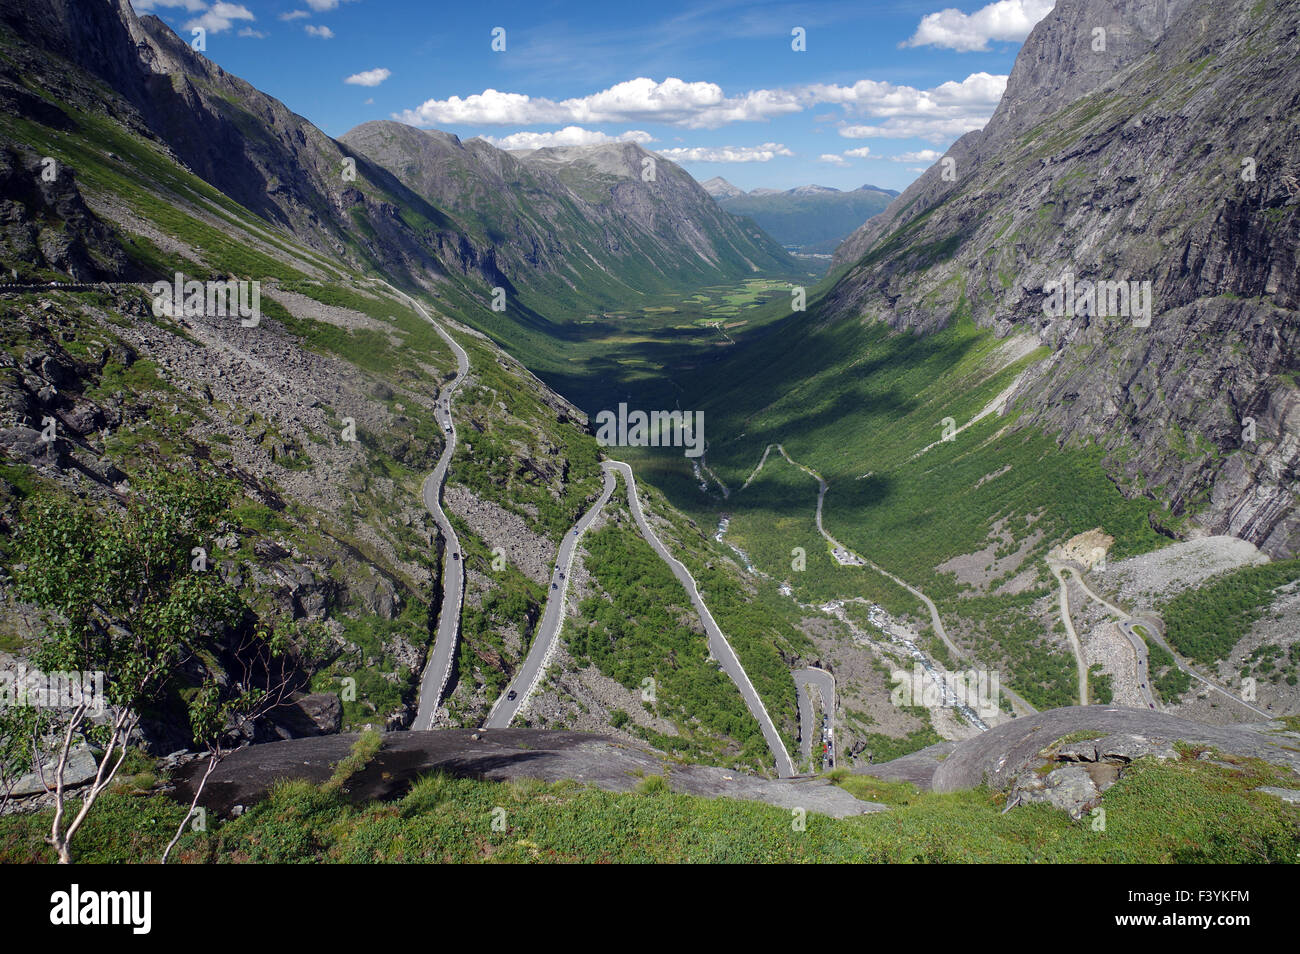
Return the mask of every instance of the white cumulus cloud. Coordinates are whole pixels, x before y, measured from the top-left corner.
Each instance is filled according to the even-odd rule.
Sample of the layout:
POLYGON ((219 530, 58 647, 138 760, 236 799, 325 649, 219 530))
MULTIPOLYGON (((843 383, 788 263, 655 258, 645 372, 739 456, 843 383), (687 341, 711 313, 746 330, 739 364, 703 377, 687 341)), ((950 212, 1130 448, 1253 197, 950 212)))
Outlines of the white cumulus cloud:
POLYGON ((987 50, 989 41, 1023 41, 1038 22, 1053 8, 1055 0, 998 0, 968 14, 954 8, 949 8, 924 16, 912 37, 900 45, 914 47, 928 45, 947 48, 962 52, 987 50))
POLYGON ((769 142, 756 146, 690 147, 681 147, 658 150, 660 155, 678 162, 767 162, 778 156, 791 156, 795 154, 782 144, 769 142))
MULTIPOLYGON (((394 119, 416 126, 479 125, 579 125, 655 122, 689 128, 715 128, 738 121, 761 121, 824 104, 838 105, 847 116, 908 120, 911 135, 923 135, 935 141, 981 127, 991 115, 1005 87, 1007 77, 978 72, 960 81, 950 81, 928 90, 865 79, 851 85, 815 84, 775 90, 759 89, 728 97, 715 82, 689 82, 671 77, 659 82, 642 76, 586 96, 557 100, 489 89, 463 98, 429 99, 416 108, 393 114, 394 119)), ((905 135, 894 131, 897 122, 860 136, 841 132, 852 139, 869 135, 905 135)))
POLYGON ((847 157, 858 158, 867 158, 870 152, 870 148, 866 146, 847 150, 842 154, 847 157))
MULTIPOLYGON (((920 138, 935 142, 949 141, 969 131, 982 128, 993 112, 1005 88, 1007 76, 978 72, 959 82, 949 81, 929 90, 920 90, 910 87, 876 83, 874 90, 857 89, 854 112, 882 121, 875 123, 842 123, 837 131, 845 138, 920 138)), ((871 81, 855 84, 855 89, 871 81)))
POLYGON ((216 2, 200 16, 185 23, 183 29, 190 30, 201 28, 205 30, 210 34, 216 34, 231 29, 235 20, 246 20, 251 21, 255 19, 254 15, 245 6, 224 2, 216 2))
POLYGON ((294 10, 280 15, 279 19, 283 21, 291 21, 310 17, 311 13, 306 10, 294 10))
POLYGON ((655 141, 653 136, 642 130, 630 130, 619 135, 612 136, 600 131, 587 129, 577 126, 567 126, 562 129, 550 132, 535 132, 521 131, 502 137, 480 136, 485 141, 503 150, 527 150, 552 147, 597 145, 612 142, 626 141, 646 143, 655 141))
POLYGON ((818 161, 821 162, 843 167, 849 165, 845 158, 837 154, 829 153, 818 156, 818 161))
POLYGON ((329 39, 334 37, 333 31, 327 26, 320 26, 309 24, 304 28, 309 35, 324 39, 329 39))
POLYGON ((796 112, 803 108, 795 92, 756 90, 737 97, 726 97, 718 84, 707 82, 688 82, 671 76, 660 83, 643 76, 592 94, 560 101, 491 89, 465 97, 453 96, 445 100, 429 99, 418 107, 395 115, 400 121, 422 126, 461 124, 525 125, 534 124, 584 124, 649 121, 695 128, 713 128, 734 121, 764 119, 773 116, 796 112))
POLYGON ((374 87, 379 85, 391 76, 391 71, 386 68, 377 68, 356 73, 343 79, 346 84, 357 85, 367 87, 374 87))
POLYGON ((899 155, 889 157, 892 161, 899 162, 928 162, 932 163, 942 157, 942 153, 936 150, 927 149, 911 152, 905 152, 899 155))

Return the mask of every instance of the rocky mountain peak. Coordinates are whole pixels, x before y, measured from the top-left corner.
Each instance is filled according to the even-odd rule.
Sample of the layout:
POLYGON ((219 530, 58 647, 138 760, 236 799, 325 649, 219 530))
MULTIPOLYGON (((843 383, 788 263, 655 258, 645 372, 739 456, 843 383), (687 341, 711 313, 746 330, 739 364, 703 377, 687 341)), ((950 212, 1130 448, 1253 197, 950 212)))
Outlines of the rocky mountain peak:
POLYGON ((742 190, 735 186, 725 179, 719 176, 715 176, 700 184, 714 198, 734 197, 746 194, 742 190))
POLYGON ((938 163, 836 250, 835 264, 849 269, 826 298, 842 317, 878 316, 898 327, 933 329, 961 314, 1002 334, 1032 332, 1053 356, 1020 385, 1021 407, 1047 429, 1112 450, 1134 484, 1158 488, 1177 513, 1195 513, 1204 530, 1240 535, 1276 556, 1300 552, 1300 520, 1295 510, 1300 452, 1294 438, 1300 407, 1294 384, 1300 298, 1297 229, 1300 225, 1300 143, 1284 130, 1300 120, 1300 76, 1294 68, 1300 6, 1280 0, 1061 0, 1022 46, 1002 101, 987 126, 962 137, 948 149, 952 176, 938 163), (1066 274, 1093 282, 1147 284, 1149 325, 1080 312, 1046 313, 1046 290, 1066 274), (1243 420, 1269 421, 1270 443, 1242 444, 1243 420), (1182 435, 1193 435, 1202 452, 1186 451, 1182 435))
POLYGON ((1148 54, 1174 21, 1192 6, 1192 0, 1058 0, 1054 8, 1037 24, 1023 44, 1008 80, 1006 91, 990 125, 1005 122, 1023 126, 1065 106, 1114 78, 1118 72, 1148 54))

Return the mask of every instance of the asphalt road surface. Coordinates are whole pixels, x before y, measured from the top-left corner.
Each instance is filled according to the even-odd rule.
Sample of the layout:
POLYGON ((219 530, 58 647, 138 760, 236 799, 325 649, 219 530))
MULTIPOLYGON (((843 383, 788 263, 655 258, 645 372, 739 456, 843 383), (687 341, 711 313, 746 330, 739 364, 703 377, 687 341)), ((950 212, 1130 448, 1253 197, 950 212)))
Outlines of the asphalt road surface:
POLYGON ((544 670, 564 621, 567 590, 570 581, 572 565, 577 547, 586 531, 599 515, 615 488, 616 480, 614 472, 606 468, 604 472, 604 488, 598 500, 563 539, 558 549, 556 561, 551 580, 554 587, 550 590, 543 616, 523 664, 497 701, 484 724, 484 728, 498 729, 508 727, 515 716, 528 700, 544 670), (511 692, 515 693, 514 700, 509 698, 511 692))
POLYGON ((821 741, 820 722, 814 713, 808 686, 814 685, 819 689, 823 712, 828 728, 827 737, 832 740, 832 749, 828 767, 834 767, 834 677, 827 671, 814 666, 793 672, 798 700, 801 732, 801 752, 804 760, 811 760, 814 740, 821 741))
POLYGON ((390 289, 407 300, 431 324, 452 350, 457 362, 457 375, 439 397, 435 409, 435 416, 446 437, 444 449, 433 471, 425 479, 422 490, 424 504, 434 519, 446 543, 442 573, 443 592, 434 647, 427 661, 419 690, 417 714, 410 728, 420 730, 432 729, 437 709, 450 677, 459 633, 464 586, 463 558, 456 533, 441 506, 441 495, 449 465, 456 448, 457 436, 450 410, 453 394, 467 376, 469 369, 468 355, 438 322, 414 299, 385 282, 390 289))
POLYGON ((739 689, 748 709, 758 722, 769 747, 775 758, 778 774, 783 778, 793 777, 795 773, 791 758, 762 701, 734 652, 701 597, 696 581, 683 564, 674 558, 664 546, 646 520, 640 506, 632 470, 628 464, 618 461, 607 461, 601 465, 608 470, 616 470, 623 476, 627 491, 629 506, 643 536, 686 589, 706 631, 710 653, 739 689))
MULTIPOLYGON (((1148 652, 1146 645, 1141 637, 1133 628, 1137 621, 1132 619, 1126 619, 1116 624, 1121 633, 1125 636, 1134 650, 1136 661, 1136 673, 1139 689, 1143 703, 1150 709, 1158 709, 1158 704, 1150 686, 1150 672, 1148 652)), ((1153 627, 1147 626, 1146 628, 1149 632, 1153 627)))
MULTIPOLYGON (((777 448, 789 463, 807 473, 818 481, 819 489, 814 522, 819 532, 831 546, 834 558, 843 565, 867 566, 901 586, 921 601, 928 610, 935 633, 946 646, 954 660, 967 659, 967 654, 950 639, 934 602, 919 589, 840 543, 823 527, 823 502, 830 485, 819 473, 789 457, 782 445, 776 444, 777 448)), ((1010 701, 1015 712, 1020 715, 1033 714, 1037 709, 1015 691, 1002 684, 999 689, 1010 701)))
MULTIPOLYGON (((1065 575, 1066 568, 1049 559, 1048 567, 1059 582, 1059 606, 1061 618, 1076 661, 1078 684, 1077 694, 1081 706, 1088 706, 1088 668, 1085 662, 1080 640, 1073 626, 1069 605, 1067 581, 1065 575)), ((1142 682, 1139 671, 1138 683, 1142 682)))
POLYGON ((1071 566, 1079 583, 1086 593, 1118 617, 1122 623, 1130 624, 1127 628, 1121 624, 1121 630, 1131 639, 1135 638, 1142 639, 1132 628, 1132 624, 1140 625, 1150 634, 1150 638, 1167 651, 1173 658, 1177 667, 1209 688, 1267 720, 1273 719, 1272 715, 1244 700, 1203 676, 1186 661, 1161 635, 1160 627, 1151 621, 1133 618, 1121 608, 1105 600, 1090 589, 1080 570, 1071 566))

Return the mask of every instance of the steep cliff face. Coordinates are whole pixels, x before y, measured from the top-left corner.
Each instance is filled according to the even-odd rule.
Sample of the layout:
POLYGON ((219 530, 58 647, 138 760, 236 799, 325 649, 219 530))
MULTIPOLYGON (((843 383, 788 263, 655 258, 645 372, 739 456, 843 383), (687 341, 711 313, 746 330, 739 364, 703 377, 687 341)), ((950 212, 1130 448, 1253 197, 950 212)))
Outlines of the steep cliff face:
POLYGON ((967 134, 881 215, 850 237, 835 253, 842 275, 826 297, 827 312, 838 319, 881 318, 894 326, 933 330, 962 313, 1001 334, 1032 331, 1053 353, 1022 381, 1012 406, 1065 441, 1094 442, 1107 449, 1112 472, 1129 493, 1145 493, 1195 517, 1205 531, 1240 535, 1279 556, 1300 551, 1300 519, 1295 515, 1300 438, 1297 338, 1300 333, 1300 142, 1294 133, 1300 113, 1300 7, 1282 0, 1061 0, 1025 41, 997 112, 983 130, 967 134), (1070 282, 1125 282, 1124 292, 1137 292, 1126 309, 1118 285, 1093 303, 1053 293, 1070 282))
POLYGON ((393 275, 427 283, 454 271, 495 283, 498 278, 490 248, 465 242, 459 225, 362 156, 355 155, 283 104, 211 63, 154 16, 137 17, 126 0, 108 3, 85 0, 43 0, 39 3, 0 0, 0 26, 5 54, 0 61, 0 101, 11 115, 49 127, 72 130, 80 123, 77 114, 104 116, 160 143, 191 171, 256 215, 290 232, 299 242, 352 266, 377 265, 393 275))
POLYGON ((465 142, 441 131, 425 131, 391 121, 362 123, 340 140, 408 185, 425 200, 454 214, 476 240, 492 248, 503 275, 516 287, 563 296, 565 309, 623 305, 629 293, 644 294, 689 283, 711 283, 747 277, 755 272, 797 268, 782 249, 761 230, 722 211, 693 179, 677 166, 630 143, 513 153, 500 150, 477 138, 465 142))

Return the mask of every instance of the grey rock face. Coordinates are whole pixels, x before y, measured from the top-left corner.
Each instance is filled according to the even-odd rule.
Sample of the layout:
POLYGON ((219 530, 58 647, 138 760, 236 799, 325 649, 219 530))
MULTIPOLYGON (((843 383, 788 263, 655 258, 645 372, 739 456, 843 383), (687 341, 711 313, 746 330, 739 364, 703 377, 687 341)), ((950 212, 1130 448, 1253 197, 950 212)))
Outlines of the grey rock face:
MULTIPOLYGON (((75 788, 85 784, 94 778, 98 771, 98 762, 94 753, 85 742, 71 748, 64 770, 63 781, 65 788, 75 788)), ((55 776, 57 769, 57 761, 44 767, 44 782, 39 774, 33 772, 23 776, 15 784, 10 794, 16 798, 46 794, 46 782, 52 791, 55 786, 55 776)))
MULTIPOLYGON (((42 158, 22 146, 0 146, 0 242, 12 257, 33 267, 65 271, 81 282, 135 277, 126 255, 109 227, 88 209, 77 184, 75 170, 65 167, 53 166, 54 178, 46 182, 42 158)), ((8 111, 22 109, 17 103, 6 102, 8 96, 0 92, 0 102, 8 111)))
POLYGON ((1286 802, 1293 804, 1300 804, 1300 789, 1288 789, 1271 786, 1266 786, 1253 790, 1276 796, 1286 802))
POLYGON ((1171 742, 1165 739, 1156 739, 1132 735, 1113 735, 1107 737, 1097 744, 1098 761, 1129 763, 1143 757, 1150 757, 1163 761, 1177 759, 1177 753, 1171 742))
POLYGON ((1300 394, 1295 387, 1300 301, 1300 140, 1292 133, 1300 116, 1300 74, 1294 69, 1300 8, 1283 0, 1061 0, 1025 41, 999 107, 985 129, 962 136, 947 153, 955 162, 955 181, 946 181, 938 164, 837 249, 835 264, 849 269, 826 298, 831 313, 846 319, 879 318, 898 328, 936 329, 964 307, 980 326, 1032 334, 1052 351, 1022 382, 1010 407, 1066 444, 1101 446, 1118 483, 1133 495, 1143 485, 1160 506, 1192 516, 1202 532, 1238 534, 1276 557, 1300 553, 1300 522, 1295 515, 1300 453, 1300 394), (1044 312, 1048 285, 1069 273, 1079 280, 1150 282, 1151 325, 1135 325, 1131 316, 1044 312), (1094 48, 1095 30, 1104 30, 1105 49, 1094 48))
POLYGON ((1100 794, 1098 787, 1088 772, 1077 766, 1069 766, 1052 771, 1042 778, 1031 772, 1016 778, 1008 795, 1008 805, 1042 802, 1068 812, 1072 818, 1078 819, 1089 809, 1097 804, 1100 794))
POLYGON ((300 697, 287 706, 273 712, 270 719, 271 731, 265 734, 267 739, 278 739, 309 737, 338 733, 342 725, 342 705, 338 695, 334 693, 312 693, 300 697))
MULTIPOLYGON (((842 818, 888 810, 883 804, 862 801, 824 779, 766 779, 713 767, 666 763, 663 754, 602 735, 535 729, 510 729, 489 731, 447 730, 387 733, 373 761, 347 783, 343 792, 353 800, 400 798, 417 778, 433 771, 492 781, 531 778, 552 782, 567 778, 608 791, 633 791, 645 776, 662 775, 671 790, 699 796, 745 799, 842 818)), ((249 746, 234 752, 218 766, 204 790, 204 805, 221 816, 260 800, 279 778, 302 778, 318 784, 329 778, 337 761, 347 755, 358 736, 349 734, 249 746)), ((204 768, 202 761, 181 768, 174 798, 188 800, 204 768)))

